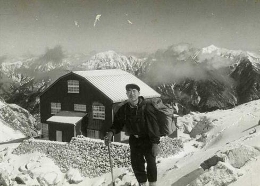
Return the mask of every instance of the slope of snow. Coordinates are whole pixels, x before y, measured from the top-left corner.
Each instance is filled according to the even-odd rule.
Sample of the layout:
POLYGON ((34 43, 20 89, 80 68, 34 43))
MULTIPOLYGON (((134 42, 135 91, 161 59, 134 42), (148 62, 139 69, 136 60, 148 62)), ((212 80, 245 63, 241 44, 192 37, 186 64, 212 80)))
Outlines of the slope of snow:
POLYGON ((228 50, 230 49, 216 47, 215 45, 210 45, 210 46, 202 48, 201 52, 204 53, 216 53, 217 55, 224 56, 236 56, 246 54, 246 52, 244 52, 241 50, 228 50))
POLYGON ((256 66, 260 64, 260 55, 257 54, 253 52, 248 51, 236 50, 231 50, 224 48, 219 48, 213 45, 210 45, 210 46, 202 48, 200 53, 197 54, 198 60, 198 62, 202 62, 206 60, 207 60, 207 62, 214 66, 229 66, 233 64, 237 64, 243 58, 248 58, 252 64, 256 66), (221 64, 221 65, 219 64, 220 62, 221 64))
POLYGON ((211 53, 219 49, 219 48, 214 45, 210 45, 210 46, 202 48, 202 53, 211 53))
POLYGON ((25 135, 21 133, 21 132, 10 127, 5 124, 4 123, 1 119, 0 121, 0 143, 3 142, 12 140, 20 138, 24 138, 25 136, 25 135))

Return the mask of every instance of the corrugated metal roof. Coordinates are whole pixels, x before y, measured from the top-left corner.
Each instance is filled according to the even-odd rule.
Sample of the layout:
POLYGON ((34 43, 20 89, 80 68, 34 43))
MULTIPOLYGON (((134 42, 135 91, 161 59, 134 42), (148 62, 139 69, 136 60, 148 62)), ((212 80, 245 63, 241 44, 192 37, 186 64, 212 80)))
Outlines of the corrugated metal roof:
POLYGON ((97 88, 112 100, 114 103, 123 101, 127 99, 126 92, 125 88, 126 84, 132 83, 137 84, 140 88, 140 95, 146 98, 160 97, 160 94, 158 93, 142 81, 135 76, 125 71, 118 69, 110 69, 106 70, 102 70, 82 71, 74 71, 72 72, 83 77, 97 88))
POLYGON ((75 125, 86 115, 86 113, 78 112, 64 111, 60 111, 60 112, 53 116, 46 120, 48 121, 46 122, 50 121, 48 122, 63 123, 75 125))

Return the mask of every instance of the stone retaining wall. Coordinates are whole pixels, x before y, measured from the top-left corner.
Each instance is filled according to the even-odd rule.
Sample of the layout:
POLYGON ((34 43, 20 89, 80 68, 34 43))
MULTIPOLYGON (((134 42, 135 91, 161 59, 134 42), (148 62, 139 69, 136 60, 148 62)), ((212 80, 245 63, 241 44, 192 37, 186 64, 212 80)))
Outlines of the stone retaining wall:
MULTIPOLYGON (((61 142, 42 140, 32 139, 26 140, 19 145, 13 152, 15 154, 20 154, 31 153, 37 151, 45 154, 50 158, 54 159, 55 163, 60 167, 63 172, 67 171, 71 168, 79 169, 84 176, 93 177, 99 176, 105 173, 110 171, 110 166, 109 162, 108 149, 104 144, 103 140, 97 140, 79 136, 73 138, 69 143, 65 142, 61 142)), ((111 145, 111 154, 113 161, 114 167, 130 167, 129 145, 127 144, 112 142, 111 145)), ((165 157, 172 155, 179 151, 182 146, 181 140, 166 138, 162 138, 160 145, 162 150, 160 156, 165 157)))

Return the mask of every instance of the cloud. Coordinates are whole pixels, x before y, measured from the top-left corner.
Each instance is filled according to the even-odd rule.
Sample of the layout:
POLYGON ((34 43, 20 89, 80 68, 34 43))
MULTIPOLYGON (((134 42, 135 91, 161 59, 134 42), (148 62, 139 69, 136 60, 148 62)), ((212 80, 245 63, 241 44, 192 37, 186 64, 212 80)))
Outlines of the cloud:
POLYGON ((190 61, 178 61, 177 59, 173 59, 170 61, 161 61, 163 60, 155 61, 154 63, 151 67, 148 74, 149 79, 155 82, 161 83, 174 82, 179 82, 185 79, 190 78, 188 79, 200 80, 205 79, 207 78, 207 74, 205 69, 201 66, 194 63, 190 61))
POLYGON ((186 44, 182 44, 181 46, 171 46, 166 50, 162 50, 158 51, 153 55, 148 58, 148 62, 151 64, 147 73, 147 77, 146 81, 156 84, 167 83, 178 83, 182 81, 187 79, 191 79, 197 81, 213 79, 226 84, 232 84, 233 82, 231 78, 229 77, 227 68, 220 68, 223 67, 228 67, 226 59, 221 58, 217 56, 218 57, 212 58, 204 58, 207 59, 204 63, 199 62, 193 57, 197 55, 198 50, 186 44))
POLYGON ((49 62, 51 61, 55 63, 61 63, 63 59, 65 56, 61 46, 59 45, 51 49, 47 48, 45 54, 42 55, 39 59, 39 61, 49 62))
POLYGON ((212 52, 214 53, 204 54, 200 54, 197 56, 197 60, 201 63, 204 63, 207 67, 207 68, 211 70, 218 69, 225 67, 227 67, 235 63, 234 62, 234 61, 230 59, 217 55, 216 52, 212 52))

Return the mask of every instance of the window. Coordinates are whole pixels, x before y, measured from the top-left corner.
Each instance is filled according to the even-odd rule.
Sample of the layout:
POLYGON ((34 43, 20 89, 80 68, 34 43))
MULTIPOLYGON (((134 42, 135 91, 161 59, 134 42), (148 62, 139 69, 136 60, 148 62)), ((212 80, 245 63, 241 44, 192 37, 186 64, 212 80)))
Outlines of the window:
POLYGON ((86 105, 82 104, 74 104, 74 111, 79 111, 86 112, 86 105))
POLYGON ((59 112, 61 109, 61 103, 56 103, 52 102, 51 105, 51 114, 55 114, 59 112))
POLYGON ((88 129, 87 132, 87 137, 98 139, 100 138, 100 131, 88 129))
POLYGON ((93 103, 92 109, 93 113, 93 119, 96 119, 105 120, 105 106, 101 105, 103 104, 97 103, 93 103))
POLYGON ((79 81, 77 80, 68 80, 68 93, 79 93, 79 81))

